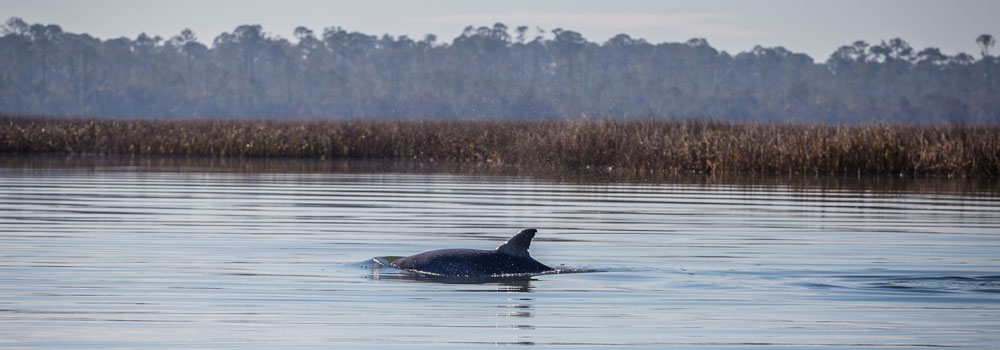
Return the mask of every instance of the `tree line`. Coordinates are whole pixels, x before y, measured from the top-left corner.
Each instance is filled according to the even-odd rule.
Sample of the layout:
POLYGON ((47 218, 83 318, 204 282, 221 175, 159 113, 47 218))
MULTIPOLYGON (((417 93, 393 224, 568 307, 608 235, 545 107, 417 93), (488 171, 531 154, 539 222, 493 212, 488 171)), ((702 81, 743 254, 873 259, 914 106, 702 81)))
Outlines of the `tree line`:
POLYGON ((589 42, 580 33, 563 29, 545 30, 523 26, 512 29, 503 24, 466 28, 450 42, 441 42, 432 34, 419 39, 402 36, 375 36, 328 26, 320 34, 306 27, 295 28, 294 41, 267 34, 260 25, 243 25, 215 37, 209 47, 188 29, 168 39, 150 35, 102 40, 89 35, 65 32, 58 25, 30 24, 14 16, 0 28, 0 113, 129 117, 314 117, 403 119, 412 118, 461 119, 598 117, 602 118, 687 119, 765 122, 811 122, 1000 123, 1000 61, 989 52, 996 41, 988 34, 973 38, 981 47, 980 58, 963 53, 950 56, 933 47, 917 50, 899 37, 876 44, 859 41, 839 47, 824 63, 780 47, 758 47, 734 55, 714 48, 700 37, 681 43, 652 43, 622 34, 601 43, 589 42))

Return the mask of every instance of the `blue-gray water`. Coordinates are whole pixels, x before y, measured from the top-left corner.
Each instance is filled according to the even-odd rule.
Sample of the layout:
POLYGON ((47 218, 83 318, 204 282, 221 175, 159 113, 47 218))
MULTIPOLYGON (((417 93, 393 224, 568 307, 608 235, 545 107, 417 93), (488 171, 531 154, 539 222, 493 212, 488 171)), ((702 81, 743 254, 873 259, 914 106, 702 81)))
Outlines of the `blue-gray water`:
POLYGON ((566 183, 499 176, 376 174, 277 174, 217 173, 193 170, 159 172, 114 170, 0 168, 0 347, 33 349, 198 348, 336 349, 345 348, 489 348, 520 345, 544 348, 863 348, 996 347, 1000 342, 1000 200, 992 192, 894 191, 860 188, 814 188, 800 185, 566 183), (373 257, 410 254, 447 247, 491 249, 526 226, 540 229, 530 251, 537 260, 557 268, 600 270, 604 272, 536 276, 530 280, 459 284, 428 282, 372 263, 373 257))

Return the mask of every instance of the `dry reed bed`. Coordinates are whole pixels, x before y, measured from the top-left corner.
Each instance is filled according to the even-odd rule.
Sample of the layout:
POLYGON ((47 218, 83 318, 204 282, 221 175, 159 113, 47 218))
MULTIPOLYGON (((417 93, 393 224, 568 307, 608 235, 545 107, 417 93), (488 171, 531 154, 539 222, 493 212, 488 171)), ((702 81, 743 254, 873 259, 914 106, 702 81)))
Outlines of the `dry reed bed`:
POLYGON ((920 174, 977 177, 997 177, 1000 173, 1000 126, 810 125, 773 125, 700 122, 570 120, 542 121, 371 121, 203 119, 167 120, 90 119, 0 116, 0 153, 72 153, 228 157, 295 157, 337 159, 406 159, 450 161, 470 163, 605 169, 609 168, 634 174, 689 172, 821 174, 920 174))

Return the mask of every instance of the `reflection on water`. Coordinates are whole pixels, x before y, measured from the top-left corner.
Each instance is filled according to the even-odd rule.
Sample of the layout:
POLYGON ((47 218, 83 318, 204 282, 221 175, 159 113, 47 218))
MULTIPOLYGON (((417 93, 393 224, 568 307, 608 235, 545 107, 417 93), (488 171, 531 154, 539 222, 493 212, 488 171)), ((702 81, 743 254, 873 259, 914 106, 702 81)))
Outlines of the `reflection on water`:
POLYGON ((488 172, 458 175, 372 164, 347 164, 314 172, 294 170, 312 166, 286 162, 282 171, 260 172, 260 163, 250 162, 253 173, 165 162, 161 165, 69 164, 48 160, 17 161, 8 158, 0 170, 0 347, 97 349, 116 348, 468 348, 522 345, 546 348, 605 347, 656 348, 862 348, 991 347, 1000 342, 1000 198, 991 183, 959 180, 813 179, 678 178, 670 182, 607 182, 570 176, 527 178, 488 172), (524 226, 540 229, 530 248, 533 257, 559 270, 603 272, 542 275, 524 278, 477 280, 428 279, 377 264, 371 257, 405 255, 441 248, 491 249, 524 226))
POLYGON ((368 276, 371 280, 378 281, 414 281, 428 283, 455 284, 456 285, 481 285, 487 287, 484 289, 470 289, 466 291, 504 292, 531 293, 531 284, 534 278, 530 276, 488 277, 460 277, 438 276, 412 273, 396 269, 392 267, 375 264, 372 264, 372 273, 368 276))
POLYGON ((780 186, 784 188, 811 192, 819 190, 849 190, 884 193, 959 193, 969 195, 984 193, 1000 193, 1000 182, 994 179, 934 178, 914 178, 903 176, 838 176, 792 175, 748 176, 730 174, 653 174, 631 173, 613 169, 571 170, 559 168, 525 168, 492 164, 473 164, 440 162, 347 160, 240 158, 231 159, 221 158, 133 157, 82 155, 0 155, 0 168, 61 169, 149 172, 203 172, 209 169, 214 173, 323 174, 333 173, 346 174, 428 174, 457 173, 484 176, 492 175, 522 177, 527 176, 543 180, 598 185, 609 183, 664 183, 715 186, 723 185, 747 188, 780 186))

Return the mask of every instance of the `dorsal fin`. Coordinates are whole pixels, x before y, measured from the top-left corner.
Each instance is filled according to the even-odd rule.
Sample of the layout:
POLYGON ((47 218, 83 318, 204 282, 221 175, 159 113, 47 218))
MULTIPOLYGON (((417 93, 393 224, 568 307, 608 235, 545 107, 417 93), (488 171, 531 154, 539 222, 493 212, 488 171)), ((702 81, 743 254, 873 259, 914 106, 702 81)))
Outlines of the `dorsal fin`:
POLYGON ((496 248, 496 251, 519 257, 529 257, 528 250, 532 239, 537 231, 536 229, 523 229, 516 234, 502 245, 496 248))

